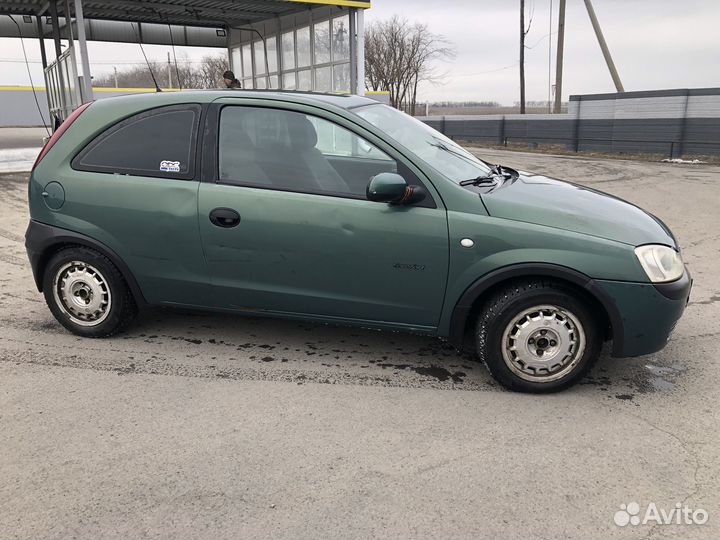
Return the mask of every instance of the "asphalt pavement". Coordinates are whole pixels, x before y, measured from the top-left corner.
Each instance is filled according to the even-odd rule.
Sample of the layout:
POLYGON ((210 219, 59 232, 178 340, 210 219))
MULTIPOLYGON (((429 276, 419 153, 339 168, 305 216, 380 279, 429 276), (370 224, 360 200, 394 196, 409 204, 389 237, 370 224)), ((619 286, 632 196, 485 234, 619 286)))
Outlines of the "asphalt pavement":
POLYGON ((691 302, 665 350, 633 360, 603 357, 583 383, 561 394, 538 396, 506 392, 493 382, 485 368, 437 339, 394 333, 226 315, 157 310, 145 314, 124 334, 104 341, 73 337, 55 322, 33 284, 22 241, 27 221, 25 174, 0 175, 0 538, 471 538, 561 537, 565 538, 720 537, 720 474, 718 322, 720 318, 720 167, 567 157, 485 150, 479 152, 486 160, 567 179, 621 196, 657 214, 675 231, 695 281, 691 302), (708 513, 706 524, 618 524, 638 502, 640 519, 651 504, 666 512, 685 506, 708 513))

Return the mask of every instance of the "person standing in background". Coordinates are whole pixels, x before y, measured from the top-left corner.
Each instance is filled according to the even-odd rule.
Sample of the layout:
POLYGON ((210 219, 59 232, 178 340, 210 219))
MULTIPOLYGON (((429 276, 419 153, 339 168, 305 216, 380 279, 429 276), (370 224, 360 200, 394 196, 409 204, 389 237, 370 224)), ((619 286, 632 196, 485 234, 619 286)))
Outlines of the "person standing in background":
POLYGON ((223 73, 223 78, 226 88, 242 88, 240 82, 236 79, 234 74, 232 70, 228 70, 223 73))

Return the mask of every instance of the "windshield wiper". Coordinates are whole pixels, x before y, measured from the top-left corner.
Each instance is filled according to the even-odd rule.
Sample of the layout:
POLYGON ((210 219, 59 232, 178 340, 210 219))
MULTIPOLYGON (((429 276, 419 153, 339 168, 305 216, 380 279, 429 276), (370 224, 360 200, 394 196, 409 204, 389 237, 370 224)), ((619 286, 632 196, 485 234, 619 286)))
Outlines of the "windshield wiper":
POLYGON ((459 182, 459 186, 466 186, 470 185, 477 186, 493 186, 497 184, 498 179, 507 180, 513 177, 516 172, 512 169, 507 168, 500 165, 495 165, 491 167, 490 175, 476 177, 476 178, 466 180, 459 182))

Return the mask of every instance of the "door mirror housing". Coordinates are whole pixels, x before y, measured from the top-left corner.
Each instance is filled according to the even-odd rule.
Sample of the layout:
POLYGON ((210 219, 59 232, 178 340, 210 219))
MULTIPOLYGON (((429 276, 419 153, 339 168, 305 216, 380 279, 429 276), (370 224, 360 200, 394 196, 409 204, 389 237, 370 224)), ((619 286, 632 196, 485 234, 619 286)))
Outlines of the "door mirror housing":
POLYGON ((383 202, 396 205, 407 205, 416 203, 422 201, 427 195, 424 189, 420 186, 408 185, 405 179, 400 175, 395 173, 385 172, 377 175, 371 178, 366 190, 366 196, 368 200, 375 202, 383 202))

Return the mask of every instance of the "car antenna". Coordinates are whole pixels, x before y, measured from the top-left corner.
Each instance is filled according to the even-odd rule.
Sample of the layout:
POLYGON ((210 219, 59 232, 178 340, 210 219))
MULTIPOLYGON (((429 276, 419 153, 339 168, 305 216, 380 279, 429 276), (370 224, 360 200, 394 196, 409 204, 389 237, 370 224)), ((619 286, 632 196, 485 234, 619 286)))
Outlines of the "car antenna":
POLYGON ((174 62, 174 65, 178 88, 182 91, 183 87, 179 71, 174 40, 172 32, 172 27, 169 19, 167 15, 164 15, 160 12, 154 9, 153 10, 157 15, 160 19, 164 19, 166 24, 167 24, 174 62))
POLYGON ((158 84, 155 76, 146 55, 138 32, 134 25, 134 22, 131 22, 131 26, 133 29, 148 69, 153 82, 155 86, 156 92, 162 92, 162 91, 158 84))
POLYGON ((175 46, 174 41, 172 34, 172 27, 168 21, 168 26, 173 55, 174 63, 175 70, 177 79, 177 84, 180 90, 182 90, 183 86, 181 81, 176 54, 175 46))

